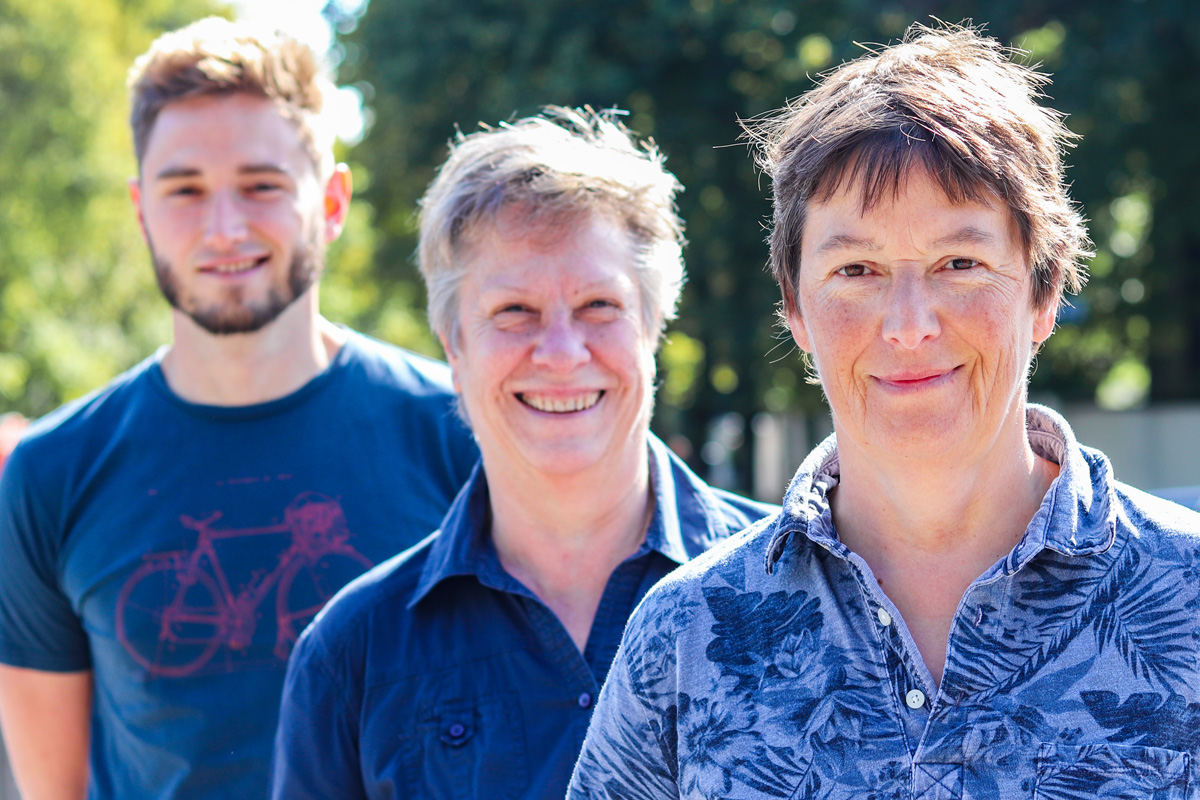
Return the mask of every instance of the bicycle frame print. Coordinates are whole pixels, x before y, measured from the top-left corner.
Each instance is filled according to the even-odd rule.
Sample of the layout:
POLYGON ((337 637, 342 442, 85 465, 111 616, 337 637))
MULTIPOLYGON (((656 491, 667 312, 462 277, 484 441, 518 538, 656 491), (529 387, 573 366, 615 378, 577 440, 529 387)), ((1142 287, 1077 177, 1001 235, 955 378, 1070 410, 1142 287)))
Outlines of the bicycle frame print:
POLYGON ((221 646, 243 652, 252 644, 258 625, 258 608, 271 591, 276 589, 276 629, 273 655, 285 662, 297 637, 330 597, 347 582, 373 565, 349 543, 351 536, 339 501, 314 492, 303 492, 286 507, 282 523, 257 527, 214 528, 224 514, 218 510, 201 519, 181 515, 180 522, 198 533, 195 549, 150 553, 126 581, 118 597, 116 621, 118 639, 129 654, 153 676, 182 677, 194 674, 209 662, 221 646), (219 541, 290 533, 289 543, 270 572, 256 570, 245 584, 235 590, 228 578, 215 545, 219 541), (156 632, 153 639, 129 635, 131 630, 156 632))

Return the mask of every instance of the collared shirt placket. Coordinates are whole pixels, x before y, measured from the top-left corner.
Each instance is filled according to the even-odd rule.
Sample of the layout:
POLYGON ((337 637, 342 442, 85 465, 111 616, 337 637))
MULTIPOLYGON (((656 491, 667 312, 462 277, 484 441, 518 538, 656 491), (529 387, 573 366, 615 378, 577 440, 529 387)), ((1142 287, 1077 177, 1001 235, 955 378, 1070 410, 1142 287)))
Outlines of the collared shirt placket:
MULTIPOLYGON (((911 795, 914 800, 960 800, 964 795, 964 753, 957 739, 946 740, 934 735, 936 729, 944 729, 953 725, 958 699, 943 694, 941 686, 936 686, 899 611, 879 587, 865 561, 842 546, 821 542, 855 577, 866 618, 862 620, 862 631, 872 630, 874 635, 867 638, 881 648, 882 662, 886 664, 886 674, 881 675, 881 683, 889 689, 908 751, 911 768, 911 795)), ((949 656, 954 646, 954 636, 963 624, 977 626, 983 623, 983 606, 1009 585, 1008 575, 993 575, 973 581, 964 594, 951 626, 942 686, 956 686, 953 661, 949 656)))
POLYGON ((959 800, 962 796, 961 767, 956 764, 926 761, 922 756, 921 748, 940 700, 937 687, 896 607, 879 587, 866 563, 856 554, 845 552, 841 558, 846 567, 853 572, 861 595, 863 612, 862 631, 872 631, 866 638, 880 648, 880 661, 887 666, 880 676, 881 686, 889 691, 908 754, 911 770, 911 792, 914 800, 959 800))
POLYGON ((627 619, 637 601, 649 587, 650 561, 657 555, 644 548, 617 567, 607 583, 597 610, 585 649, 582 654, 559 619, 546 605, 527 590, 518 593, 533 632, 547 657, 555 664, 562 679, 561 685, 564 696, 580 708, 579 718, 573 725, 578 731, 578 739, 581 744, 596 698, 611 666, 627 619))

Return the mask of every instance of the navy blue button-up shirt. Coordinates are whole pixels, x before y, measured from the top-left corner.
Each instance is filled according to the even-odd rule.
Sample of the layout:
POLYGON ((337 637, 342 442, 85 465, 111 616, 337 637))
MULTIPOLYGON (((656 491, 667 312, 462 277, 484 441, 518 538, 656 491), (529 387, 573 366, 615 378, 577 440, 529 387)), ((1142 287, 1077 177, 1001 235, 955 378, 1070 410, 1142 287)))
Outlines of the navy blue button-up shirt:
POLYGON ((1029 407, 1026 430, 1035 452, 1060 464, 1060 472, 1017 546, 969 586, 954 616, 941 685, 934 683, 899 612, 879 587, 865 561, 839 542, 826 498, 839 476, 837 450, 832 437, 805 460, 789 490, 781 512, 679 569, 652 591, 634 615, 601 697, 571 785, 570 798, 779 798, 949 800, 1148 798, 1175 800, 1200 797, 1200 515, 1118 483, 1105 456, 1078 445, 1064 420, 1046 408, 1029 407))
POLYGON ((644 545, 613 572, 603 594, 584 652, 580 653, 562 623, 527 588, 503 570, 489 535, 488 486, 479 468, 451 507, 440 533, 368 573, 335 598, 297 644, 288 669, 273 768, 273 794, 279 800, 381 798, 562 798, 594 705, 617 649, 626 620, 650 587, 678 565, 777 509, 708 487, 653 436, 648 447, 655 512, 644 545))

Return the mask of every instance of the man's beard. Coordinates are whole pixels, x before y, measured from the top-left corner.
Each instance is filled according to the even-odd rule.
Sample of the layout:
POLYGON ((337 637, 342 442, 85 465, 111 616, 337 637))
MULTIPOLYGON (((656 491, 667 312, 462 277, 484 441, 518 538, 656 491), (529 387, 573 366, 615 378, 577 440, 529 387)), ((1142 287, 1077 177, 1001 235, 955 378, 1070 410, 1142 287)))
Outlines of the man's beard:
POLYGON ((151 242, 150 251, 157 283, 164 297, 172 307, 189 317, 201 328, 215 335, 242 334, 256 332, 275 320, 316 282, 323 269, 323 252, 318 244, 298 242, 288 271, 286 293, 279 287, 272 286, 263 300, 248 304, 237 295, 223 302, 215 302, 202 308, 193 297, 183 297, 171 264, 159 256, 151 242))

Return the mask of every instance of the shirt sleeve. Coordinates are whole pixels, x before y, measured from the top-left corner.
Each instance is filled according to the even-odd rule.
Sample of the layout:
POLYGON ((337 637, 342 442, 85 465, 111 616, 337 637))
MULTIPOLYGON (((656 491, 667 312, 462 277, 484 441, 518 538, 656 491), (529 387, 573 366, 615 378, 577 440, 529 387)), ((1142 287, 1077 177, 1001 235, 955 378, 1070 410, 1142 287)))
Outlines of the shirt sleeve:
POLYGON ((64 535, 57 517, 50 511, 62 505, 51 502, 39 492, 33 469, 38 466, 38 455, 20 444, 5 464, 0 480, 0 662, 11 666, 49 671, 63 672, 90 669, 91 660, 87 634, 74 606, 61 585, 59 555, 64 535))
POLYGON ((661 651, 662 637, 645 635, 646 602, 631 619, 599 699, 570 783, 567 800, 665 800, 679 797, 673 758, 676 708, 673 692, 659 685, 652 689, 643 680, 632 677, 646 673, 641 666, 652 662, 655 673, 662 674, 657 667, 673 662, 672 655, 661 651))
POLYGON ((345 690, 346 682, 330 665, 344 663, 344 659, 335 659, 311 627, 299 640, 289 660, 282 697, 280 717, 275 739, 271 775, 271 797, 275 800, 358 800, 367 798, 358 759, 357 722, 359 702, 345 690))

